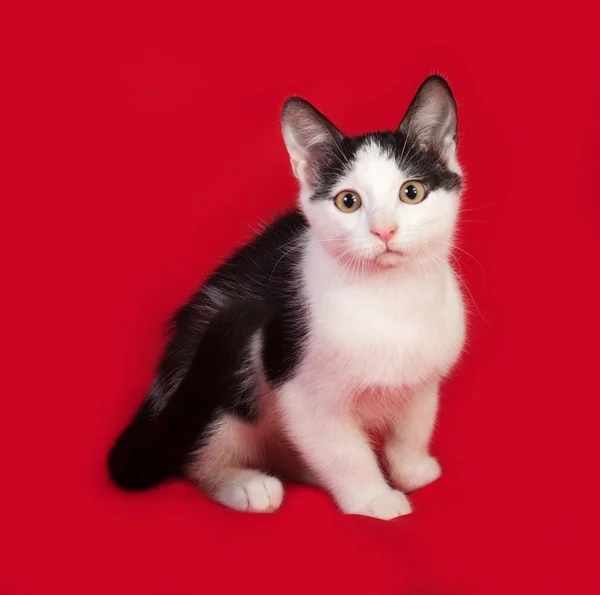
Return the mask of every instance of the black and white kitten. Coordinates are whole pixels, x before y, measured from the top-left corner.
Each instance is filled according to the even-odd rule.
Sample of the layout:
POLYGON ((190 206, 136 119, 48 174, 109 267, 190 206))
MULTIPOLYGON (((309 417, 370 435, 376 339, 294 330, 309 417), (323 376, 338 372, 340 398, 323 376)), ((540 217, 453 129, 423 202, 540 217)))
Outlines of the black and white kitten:
POLYGON ((397 130, 348 138, 306 101, 294 97, 285 104, 282 121, 283 135, 300 188, 299 209, 284 215, 222 265, 174 317, 171 335, 152 387, 139 412, 109 453, 109 469, 114 482, 126 489, 144 489, 174 475, 189 478, 220 503, 241 511, 269 512, 280 508, 284 491, 280 478, 311 482, 328 490, 343 511, 389 519, 412 511, 405 494, 433 481, 440 476, 440 464, 427 451, 435 421, 440 383, 458 359, 465 339, 465 317, 461 292, 449 260, 460 203, 461 171, 456 158, 457 112, 450 88, 442 78, 433 76, 424 81, 397 130), (386 433, 383 456, 389 484, 368 438, 375 431, 386 433))

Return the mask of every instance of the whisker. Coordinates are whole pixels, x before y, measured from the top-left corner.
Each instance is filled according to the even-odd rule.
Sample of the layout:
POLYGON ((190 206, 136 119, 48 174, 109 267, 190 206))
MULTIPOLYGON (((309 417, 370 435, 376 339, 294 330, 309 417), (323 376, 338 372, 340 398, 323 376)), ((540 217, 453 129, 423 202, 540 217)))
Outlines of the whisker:
POLYGON ((345 250, 341 253, 335 258, 328 263, 320 272, 320 274, 324 273, 331 265, 337 262, 347 254, 348 250, 345 250))
POLYGON ((474 306, 477 312, 489 328, 492 328, 490 324, 482 313, 477 304, 472 293, 462 277, 458 272, 454 271, 454 273, 469 295, 470 299, 474 306))

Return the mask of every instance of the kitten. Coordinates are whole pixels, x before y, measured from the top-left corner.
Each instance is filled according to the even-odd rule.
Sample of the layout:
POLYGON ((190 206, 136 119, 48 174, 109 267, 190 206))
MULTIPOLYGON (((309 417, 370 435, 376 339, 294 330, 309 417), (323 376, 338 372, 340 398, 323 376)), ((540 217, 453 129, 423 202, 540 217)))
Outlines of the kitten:
POLYGON ((174 316, 170 337, 153 385, 138 413, 110 451, 109 468, 113 481, 126 490, 145 489, 169 477, 182 476, 196 483, 219 503, 240 511, 269 512, 280 508, 284 492, 281 479, 311 482, 326 489, 344 512, 389 519, 411 512, 406 494, 439 478, 440 466, 427 450, 435 422, 440 383, 458 360, 465 338, 464 302, 449 260, 460 202, 461 170, 456 158, 457 108, 447 82, 435 75, 422 84, 397 130, 348 138, 304 99, 290 98, 284 106, 282 121, 283 135, 300 188, 299 208, 283 216, 225 262, 174 316), (386 433, 383 455, 388 481, 369 442, 371 433, 386 433))

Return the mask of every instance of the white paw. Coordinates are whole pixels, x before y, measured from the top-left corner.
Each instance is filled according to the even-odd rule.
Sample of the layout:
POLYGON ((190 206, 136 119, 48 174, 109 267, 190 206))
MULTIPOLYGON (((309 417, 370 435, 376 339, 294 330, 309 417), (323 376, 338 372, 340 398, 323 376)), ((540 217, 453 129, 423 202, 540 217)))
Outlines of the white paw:
POLYGON ((403 490, 409 492, 416 490, 434 481, 440 477, 441 473, 441 468, 437 460, 433 457, 429 455, 425 455, 418 458, 409 459, 405 459, 398 462, 391 471, 391 478, 394 484, 403 490))
POLYGON ((244 512, 275 512, 282 503, 284 490, 281 481, 274 477, 255 471, 241 469, 239 475, 231 477, 214 492, 214 499, 227 507, 244 512))
POLYGON ((373 498, 365 505, 360 507, 356 510, 351 511, 354 514, 364 515, 384 520, 388 520, 411 513, 412 509, 410 503, 405 495, 401 491, 389 490, 373 498))

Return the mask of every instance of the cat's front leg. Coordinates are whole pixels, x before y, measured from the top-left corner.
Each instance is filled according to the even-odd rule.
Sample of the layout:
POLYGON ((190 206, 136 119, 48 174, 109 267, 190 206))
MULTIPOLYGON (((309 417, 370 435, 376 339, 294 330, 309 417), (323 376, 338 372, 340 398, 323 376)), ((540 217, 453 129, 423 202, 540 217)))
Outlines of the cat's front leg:
POLYGON ((411 512, 410 502, 402 492, 392 489, 387 483, 366 436, 346 408, 334 405, 339 401, 336 395, 322 385, 316 390, 306 390, 297 379, 284 385, 279 392, 279 400, 285 432, 311 470, 319 480, 319 484, 328 490, 342 511, 352 514, 360 514, 388 520, 411 512))
POLYGON ((438 406, 438 394, 439 386, 436 382, 417 392, 411 396, 399 418, 387 437, 384 449, 384 454, 388 465, 391 482, 397 487, 408 492, 416 490, 432 482, 440 477, 441 469, 437 460, 429 454, 428 449, 436 418, 438 406))

